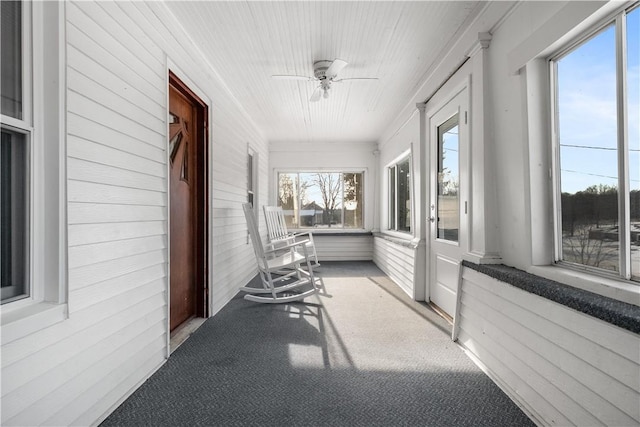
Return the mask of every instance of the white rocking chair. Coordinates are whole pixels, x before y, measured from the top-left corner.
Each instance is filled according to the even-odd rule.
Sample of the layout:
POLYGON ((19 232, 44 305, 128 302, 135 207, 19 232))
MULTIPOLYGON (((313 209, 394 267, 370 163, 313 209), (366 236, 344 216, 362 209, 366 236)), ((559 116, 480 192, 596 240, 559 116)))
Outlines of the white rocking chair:
POLYGON ((269 242, 278 245, 284 245, 291 244, 302 239, 306 241, 305 245, 310 258, 313 262, 311 265, 312 269, 320 266, 317 256, 313 235, 310 231, 297 233, 288 232, 282 207, 278 206, 263 206, 268 234, 269 242))
POLYGON ((263 245, 251 204, 245 203, 243 208, 254 250, 263 287, 240 287, 242 291, 247 292, 244 298, 251 301, 263 303, 283 303, 301 300, 318 292, 306 245, 307 241, 301 241, 277 245, 271 244, 263 245), (296 289, 309 284, 311 288, 301 292, 296 289), (301 267, 306 264, 307 270, 301 267))

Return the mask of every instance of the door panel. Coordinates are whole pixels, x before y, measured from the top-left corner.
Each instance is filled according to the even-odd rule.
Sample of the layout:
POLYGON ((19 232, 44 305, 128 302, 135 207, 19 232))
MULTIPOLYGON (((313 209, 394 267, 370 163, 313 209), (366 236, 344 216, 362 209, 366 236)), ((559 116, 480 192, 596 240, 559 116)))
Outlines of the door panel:
POLYGON ((170 90, 170 133, 169 137, 170 201, 170 268, 170 326, 172 330, 186 320, 195 315, 196 289, 194 257, 195 233, 194 200, 195 196, 189 164, 193 164, 195 142, 193 130, 196 123, 196 111, 195 106, 171 85, 170 90))
POLYGON ((455 309, 456 299, 456 293, 458 278, 458 260, 450 258, 437 254, 435 261, 436 266, 435 271, 436 275, 435 280, 435 284, 431 290, 431 300, 446 313, 452 315, 455 309))
POLYGON ((456 295, 458 283, 459 264, 467 247, 467 232, 468 164, 468 147, 469 143, 468 126, 466 122, 468 102, 468 93, 466 88, 459 92, 445 105, 429 116, 429 132, 431 144, 430 157, 430 207, 426 210, 430 213, 429 288, 430 301, 436 305, 451 317, 455 317, 456 295))
POLYGON ((170 72, 169 77, 169 131, 168 146, 169 178, 169 209, 170 299, 170 331, 192 317, 206 317, 208 312, 207 283, 207 249, 208 223, 207 219, 208 205, 207 167, 208 149, 207 126, 208 106, 190 90, 186 85, 170 72))

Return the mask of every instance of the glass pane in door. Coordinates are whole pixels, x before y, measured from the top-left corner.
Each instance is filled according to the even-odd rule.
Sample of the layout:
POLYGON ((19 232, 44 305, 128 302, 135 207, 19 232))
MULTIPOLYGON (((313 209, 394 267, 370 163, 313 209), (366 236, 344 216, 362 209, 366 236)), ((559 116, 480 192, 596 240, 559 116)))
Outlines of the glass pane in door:
POLYGON ((438 127, 438 166, 437 207, 437 238, 454 242, 458 242, 460 220, 459 209, 459 135, 458 116, 457 114, 438 127))

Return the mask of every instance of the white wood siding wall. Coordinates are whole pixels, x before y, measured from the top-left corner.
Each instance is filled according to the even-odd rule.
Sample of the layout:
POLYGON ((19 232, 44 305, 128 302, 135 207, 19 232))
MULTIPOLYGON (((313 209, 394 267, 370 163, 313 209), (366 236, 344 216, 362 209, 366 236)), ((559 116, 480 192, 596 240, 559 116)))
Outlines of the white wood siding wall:
POLYGON ((543 425, 590 425, 628 426, 640 424, 640 336, 610 324, 519 289, 468 268, 464 268, 461 295, 459 342, 477 358, 496 382, 543 425))
POLYGON ((413 298, 414 292, 414 287, 415 249, 407 246, 398 244, 386 239, 376 236, 374 239, 374 249, 373 260, 375 264, 409 295, 413 298))
POLYGON ((137 2, 66 3, 67 59, 68 246, 69 256, 68 319, 11 342, 2 342, 2 425, 89 425, 97 422, 162 364, 167 354, 167 251, 167 178, 166 173, 167 55, 211 102, 212 114, 210 147, 213 160, 210 198, 211 238, 210 286, 213 315, 254 275, 252 250, 247 242, 241 203, 246 201, 246 168, 247 142, 260 154, 260 196, 266 201, 268 145, 209 67, 202 63, 198 53, 163 5, 137 2))
POLYGON ((365 261, 373 259, 373 236, 369 235, 355 236, 323 236, 320 234, 314 234, 314 241, 319 261, 365 261))

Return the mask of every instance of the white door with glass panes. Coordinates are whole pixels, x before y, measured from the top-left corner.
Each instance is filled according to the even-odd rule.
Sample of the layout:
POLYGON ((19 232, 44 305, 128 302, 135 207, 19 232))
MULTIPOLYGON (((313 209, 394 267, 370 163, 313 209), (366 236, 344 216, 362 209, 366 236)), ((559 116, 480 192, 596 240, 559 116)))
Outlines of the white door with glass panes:
POLYGON ((462 254, 467 246, 468 176, 469 129, 468 122, 468 89, 464 88, 442 107, 428 114, 430 142, 430 196, 429 205, 426 210, 429 216, 430 246, 428 263, 429 267, 429 289, 430 301, 451 317, 455 317, 456 297, 459 270, 462 254))

